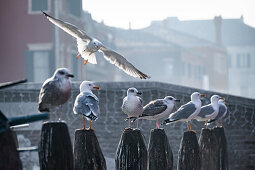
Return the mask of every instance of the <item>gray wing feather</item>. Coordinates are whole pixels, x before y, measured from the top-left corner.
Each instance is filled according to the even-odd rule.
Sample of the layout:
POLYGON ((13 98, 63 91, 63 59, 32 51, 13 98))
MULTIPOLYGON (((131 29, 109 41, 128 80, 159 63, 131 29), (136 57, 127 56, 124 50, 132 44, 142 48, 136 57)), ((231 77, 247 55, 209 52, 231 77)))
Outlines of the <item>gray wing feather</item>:
POLYGON ((143 111, 142 117, 145 116, 154 116, 163 112, 167 109, 167 107, 164 103, 163 100, 156 100, 151 102, 145 106, 144 107, 144 113, 143 111))
POLYGON ((104 56, 104 58, 112 64, 116 65, 118 68, 122 70, 126 73, 132 76, 137 78, 144 79, 149 78, 149 76, 148 76, 137 69, 121 55, 114 51, 107 48, 103 46, 103 47, 100 48, 100 51, 103 52, 104 56))
POLYGON ((46 105, 53 104, 55 103, 61 94, 61 92, 58 87, 57 85, 57 83, 58 85, 57 80, 47 79, 49 80, 46 80, 41 89, 39 95, 39 99, 38 103, 39 105, 39 109, 40 107, 42 108, 46 105))
POLYGON ((196 116, 203 118, 208 117, 206 116, 211 114, 216 110, 213 109, 212 105, 207 105, 202 107, 200 113, 196 116))
POLYGON ((75 26, 71 24, 55 18, 42 11, 45 16, 46 16, 48 20, 66 32, 76 38, 87 39, 87 40, 91 40, 91 36, 90 38, 86 33, 79 29, 75 26))
POLYGON ((193 114, 196 110, 195 104, 194 104, 191 102, 190 102, 186 104, 181 106, 177 111, 171 114, 169 118, 173 120, 187 119, 189 116, 193 114))
POLYGON ((223 115, 226 111, 227 110, 225 106, 221 105, 219 105, 219 110, 218 115, 214 118, 217 119, 218 119, 223 116, 223 115))
POLYGON ((99 103, 98 99, 93 96, 94 95, 79 94, 76 99, 74 107, 74 109, 73 109, 76 114, 81 114, 87 117, 90 117, 92 112, 93 116, 97 117, 100 113, 99 103))

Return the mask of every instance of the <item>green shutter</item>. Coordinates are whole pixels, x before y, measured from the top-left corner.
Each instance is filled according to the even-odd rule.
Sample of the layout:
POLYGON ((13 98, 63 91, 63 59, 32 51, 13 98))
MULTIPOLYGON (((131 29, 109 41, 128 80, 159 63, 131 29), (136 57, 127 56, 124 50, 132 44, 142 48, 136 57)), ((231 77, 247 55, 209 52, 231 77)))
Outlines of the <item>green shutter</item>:
POLYGON ((33 80, 34 82, 34 73, 33 75, 34 71, 33 56, 33 52, 31 51, 25 51, 25 67, 24 65, 25 71, 25 75, 28 81, 32 82, 33 80))

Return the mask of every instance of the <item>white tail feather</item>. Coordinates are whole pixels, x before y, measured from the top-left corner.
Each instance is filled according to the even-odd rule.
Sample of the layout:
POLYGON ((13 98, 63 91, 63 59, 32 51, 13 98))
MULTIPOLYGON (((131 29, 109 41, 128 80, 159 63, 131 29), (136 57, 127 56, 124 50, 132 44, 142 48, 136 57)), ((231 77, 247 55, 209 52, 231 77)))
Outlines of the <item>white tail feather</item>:
POLYGON ((96 57, 94 53, 90 54, 91 53, 83 53, 82 57, 84 60, 88 60, 89 63, 93 64, 97 64, 97 62, 96 57))

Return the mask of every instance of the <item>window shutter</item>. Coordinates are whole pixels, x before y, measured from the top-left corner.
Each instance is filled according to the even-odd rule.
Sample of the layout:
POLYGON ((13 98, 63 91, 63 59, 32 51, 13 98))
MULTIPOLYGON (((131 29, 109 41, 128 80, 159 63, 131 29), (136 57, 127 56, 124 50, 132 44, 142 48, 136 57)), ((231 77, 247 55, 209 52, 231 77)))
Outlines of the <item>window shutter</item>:
POLYGON ((25 75, 27 79, 29 82, 33 82, 34 80, 34 76, 33 72, 34 74, 34 69, 33 56, 33 52, 31 51, 25 51, 25 75))

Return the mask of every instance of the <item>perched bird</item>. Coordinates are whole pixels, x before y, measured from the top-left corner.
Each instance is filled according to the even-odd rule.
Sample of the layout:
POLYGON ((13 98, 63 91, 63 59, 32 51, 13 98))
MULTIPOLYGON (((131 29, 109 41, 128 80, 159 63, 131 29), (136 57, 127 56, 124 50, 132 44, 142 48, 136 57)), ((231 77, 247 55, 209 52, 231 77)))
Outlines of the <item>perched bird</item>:
POLYGON ((199 92, 195 92, 191 94, 191 101, 183 105, 175 112, 171 114, 170 115, 168 119, 164 120, 162 124, 168 124, 172 122, 179 121, 186 121, 187 123, 187 125, 188 131, 192 131, 192 130, 190 122, 193 119, 198 115, 201 109, 201 97, 205 97, 205 94, 200 94, 199 92))
POLYGON ((58 68, 55 72, 53 76, 45 81, 42 86, 39 95, 39 103, 38 101, 39 106, 38 110, 41 112, 46 111, 46 112, 50 112, 50 109, 57 106, 62 105, 67 102, 70 97, 71 93, 71 83, 69 78, 71 77, 75 77, 71 74, 70 74, 69 70, 65 68, 58 68))
MULTIPOLYGON (((136 95, 139 95, 143 94, 136 89, 137 88, 132 87, 127 90, 127 95, 123 100, 122 107, 122 111, 126 114, 128 115, 129 127, 130 129, 130 118, 133 117, 139 117, 143 112, 143 100, 138 96, 136 95)), ((138 120, 137 122, 137 129, 138 127, 138 120)))
POLYGON ((169 115, 173 109, 175 104, 175 102, 180 102, 180 100, 178 100, 171 96, 167 96, 163 99, 158 99, 150 102, 145 106, 143 108, 144 111, 143 112, 138 118, 134 118, 133 121, 134 121, 137 119, 143 119, 152 120, 156 120, 156 128, 159 128, 159 125, 158 120, 167 116, 169 116, 169 115))
POLYGON ((89 62, 93 64, 97 64, 97 59, 96 61, 95 53, 99 51, 103 53, 106 60, 115 65, 126 73, 136 78, 145 79, 150 77, 148 76, 137 69, 130 63, 121 55, 114 51, 104 46, 101 42, 94 38, 89 36, 83 31, 79 29, 75 26, 69 23, 61 21, 61 20, 53 18, 53 17, 42 11, 45 16, 46 16, 48 20, 69 34, 77 39, 77 45, 79 54, 77 55, 78 59, 80 56, 85 59, 84 60, 85 65, 88 61, 89 62))
POLYGON ((208 122, 208 123, 212 123, 212 122, 216 121, 216 127, 217 125, 217 121, 220 120, 221 122, 221 126, 223 127, 222 119, 226 116, 228 109, 226 105, 228 105, 228 103, 224 100, 220 99, 218 103, 219 105, 219 111, 217 115, 214 119, 210 119, 208 122))
POLYGON ((208 124, 207 124, 209 119, 214 119, 217 115, 219 111, 219 106, 218 102, 220 99, 225 100, 225 98, 221 97, 218 95, 213 95, 210 100, 211 100, 211 103, 202 107, 201 106, 201 110, 200 112, 195 118, 196 120, 201 121, 205 121, 206 128, 208 128, 208 124))
POLYGON ((80 85, 80 93, 76 98, 73 109, 74 114, 78 114, 83 115, 83 129, 85 129, 85 118, 90 121, 90 125, 89 129, 91 129, 91 121, 96 121, 100 112, 99 104, 99 100, 96 95, 93 94, 92 89, 97 89, 97 90, 101 89, 92 82, 88 81, 83 81, 80 85))

